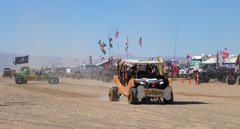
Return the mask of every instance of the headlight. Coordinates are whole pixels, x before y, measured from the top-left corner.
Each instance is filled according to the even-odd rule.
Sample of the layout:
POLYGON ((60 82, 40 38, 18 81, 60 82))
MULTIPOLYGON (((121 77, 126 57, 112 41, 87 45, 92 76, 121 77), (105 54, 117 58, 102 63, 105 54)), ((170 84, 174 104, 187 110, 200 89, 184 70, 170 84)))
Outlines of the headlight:
POLYGON ((164 82, 159 82, 160 85, 164 84, 164 82))
POLYGON ((140 82, 139 84, 144 85, 148 84, 145 82, 140 82))

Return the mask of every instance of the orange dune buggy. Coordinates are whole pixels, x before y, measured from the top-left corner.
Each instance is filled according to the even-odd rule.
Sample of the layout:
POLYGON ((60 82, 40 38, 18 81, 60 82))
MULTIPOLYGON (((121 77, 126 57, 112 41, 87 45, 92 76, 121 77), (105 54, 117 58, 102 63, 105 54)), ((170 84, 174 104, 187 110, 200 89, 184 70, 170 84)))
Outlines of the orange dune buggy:
POLYGON ((160 102, 163 100, 164 103, 168 104, 172 104, 173 102, 173 95, 172 88, 169 84, 169 81, 163 76, 159 74, 158 67, 163 63, 158 61, 135 60, 119 60, 117 64, 117 70, 116 73, 118 74, 113 76, 113 80, 117 86, 111 87, 109 90, 109 100, 112 101, 118 101, 120 97, 121 96, 122 96, 126 97, 129 103, 132 104, 145 103, 149 101, 155 101, 160 102))

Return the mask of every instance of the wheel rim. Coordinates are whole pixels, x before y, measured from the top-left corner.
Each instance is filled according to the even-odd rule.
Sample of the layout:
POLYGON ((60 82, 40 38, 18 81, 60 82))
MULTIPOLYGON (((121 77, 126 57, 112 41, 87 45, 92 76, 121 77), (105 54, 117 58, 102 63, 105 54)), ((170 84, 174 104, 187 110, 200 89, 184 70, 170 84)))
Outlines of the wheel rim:
POLYGON ((23 82, 21 78, 17 78, 16 80, 18 84, 21 84, 23 82))
POLYGON ((56 81, 53 79, 51 79, 49 80, 51 84, 52 84, 56 81))

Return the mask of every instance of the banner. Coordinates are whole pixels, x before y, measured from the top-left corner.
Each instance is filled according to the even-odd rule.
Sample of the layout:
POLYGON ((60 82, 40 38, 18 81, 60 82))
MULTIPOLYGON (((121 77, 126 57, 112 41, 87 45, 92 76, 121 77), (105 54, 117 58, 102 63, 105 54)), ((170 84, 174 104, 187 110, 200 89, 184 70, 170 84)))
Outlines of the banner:
POLYGON ((19 57, 15 57, 15 62, 14 63, 15 65, 20 64, 28 63, 29 61, 29 56, 27 55, 28 56, 19 57))

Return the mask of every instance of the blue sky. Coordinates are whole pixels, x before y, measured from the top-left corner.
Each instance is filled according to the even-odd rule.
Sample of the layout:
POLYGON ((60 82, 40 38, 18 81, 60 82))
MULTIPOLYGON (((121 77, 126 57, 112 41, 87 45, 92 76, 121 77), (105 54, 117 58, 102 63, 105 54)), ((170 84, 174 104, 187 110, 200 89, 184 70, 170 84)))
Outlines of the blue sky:
MULTIPOLYGON (((193 55, 201 55, 202 53, 213 54, 226 47, 230 53, 235 55, 240 53, 240 0, 0 0, 0 52, 29 54, 38 55, 47 55, 68 56, 81 58, 92 54, 96 58, 103 55, 99 49, 98 40, 100 39, 106 43, 108 42, 108 35, 114 36, 115 30, 120 30, 119 39, 113 41, 114 48, 111 50, 111 54, 125 54, 124 50, 125 40, 127 36, 129 39, 129 53, 138 56, 173 56, 176 31, 177 29, 176 56, 184 56, 188 54, 193 55), (139 46, 138 41, 141 35, 143 42, 142 50, 139 46), (117 41, 120 47, 117 51, 117 41)), ((109 55, 108 49, 106 47, 107 55, 109 55)))

